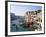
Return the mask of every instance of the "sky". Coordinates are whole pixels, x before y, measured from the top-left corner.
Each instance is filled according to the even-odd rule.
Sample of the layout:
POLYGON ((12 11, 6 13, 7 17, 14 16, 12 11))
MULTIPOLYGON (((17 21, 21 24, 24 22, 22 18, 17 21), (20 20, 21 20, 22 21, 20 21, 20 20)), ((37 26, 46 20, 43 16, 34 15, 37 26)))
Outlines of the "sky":
POLYGON ((11 13, 15 13, 15 15, 24 16, 25 12, 30 11, 34 11, 41 10, 43 8, 41 6, 37 6, 31 5, 10 5, 10 7, 11 13))

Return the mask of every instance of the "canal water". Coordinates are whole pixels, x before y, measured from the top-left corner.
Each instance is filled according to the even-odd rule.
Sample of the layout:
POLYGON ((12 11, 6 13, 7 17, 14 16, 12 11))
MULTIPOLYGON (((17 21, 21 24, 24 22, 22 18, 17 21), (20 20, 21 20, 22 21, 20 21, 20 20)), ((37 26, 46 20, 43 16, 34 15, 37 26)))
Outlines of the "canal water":
POLYGON ((24 23, 20 22, 19 23, 20 19, 15 20, 11 21, 10 30, 12 32, 18 32, 29 31, 34 31, 34 30, 33 26, 32 28, 24 28, 26 27, 24 23))

